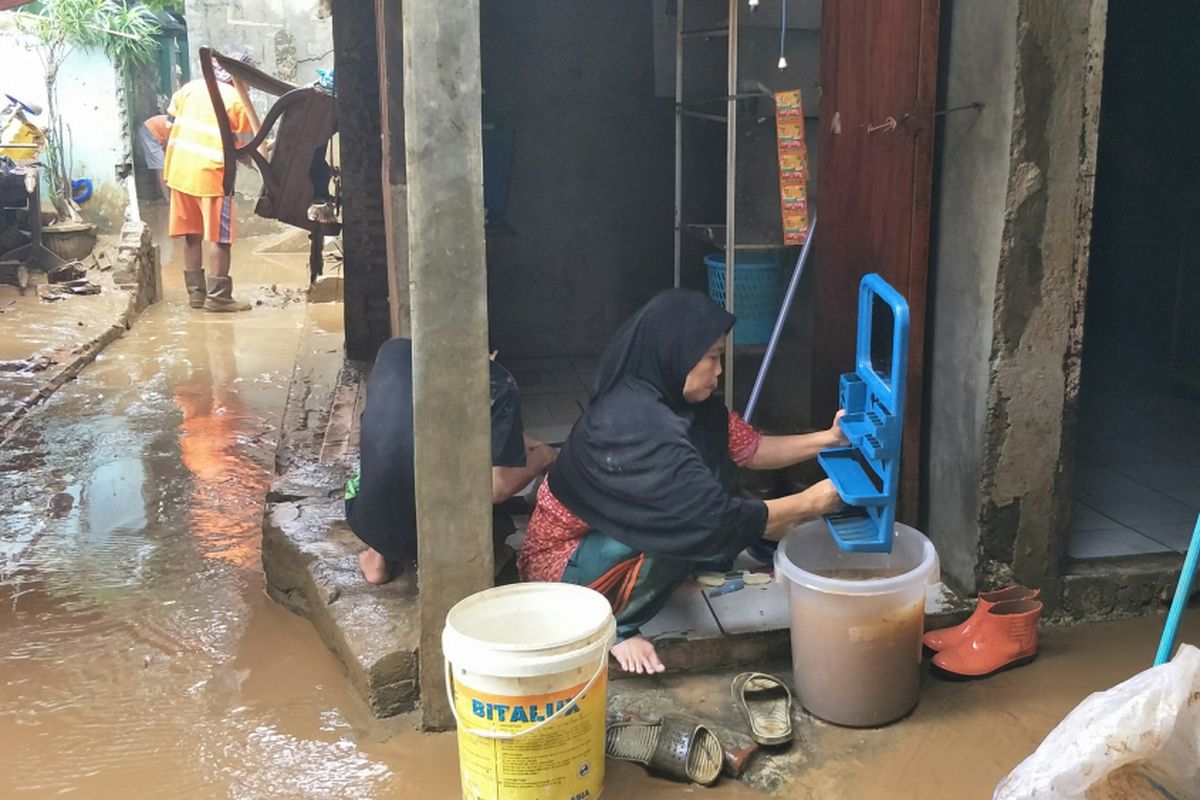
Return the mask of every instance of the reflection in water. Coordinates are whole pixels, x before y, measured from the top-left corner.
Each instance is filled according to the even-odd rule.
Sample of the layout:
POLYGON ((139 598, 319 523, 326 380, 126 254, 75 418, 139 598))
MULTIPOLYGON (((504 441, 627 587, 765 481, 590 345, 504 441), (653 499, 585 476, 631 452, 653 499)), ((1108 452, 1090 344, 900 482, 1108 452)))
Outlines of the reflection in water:
POLYGON ((182 462, 192 475, 191 501, 188 511, 191 521, 191 535, 198 540, 209 557, 222 558, 240 566, 252 565, 258 554, 257 543, 252 534, 260 526, 254 515, 230 506, 240 498, 251 501, 254 509, 259 507, 258 499, 265 495, 270 476, 247 455, 239 433, 248 419, 236 386, 238 374, 233 321, 201 315, 187 339, 188 358, 192 374, 174 387, 173 396, 182 413, 179 441, 182 462))

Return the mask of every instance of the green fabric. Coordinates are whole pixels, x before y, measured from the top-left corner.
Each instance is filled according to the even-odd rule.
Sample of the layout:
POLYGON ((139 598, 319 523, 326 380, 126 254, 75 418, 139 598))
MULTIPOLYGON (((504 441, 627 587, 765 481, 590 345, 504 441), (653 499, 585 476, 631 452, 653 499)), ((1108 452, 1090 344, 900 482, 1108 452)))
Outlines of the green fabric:
MULTIPOLYGON (((646 554, 628 605, 616 616, 617 628, 617 641, 623 641, 639 633, 641 628, 663 608, 673 592, 688 576, 693 565, 691 561, 646 554)), ((599 532, 593 531, 583 537, 564 570, 561 581, 586 586, 597 580, 618 564, 638 556, 637 551, 599 532)))
POLYGON ((361 471, 356 471, 347 481, 345 487, 345 501, 353 500, 357 495, 360 488, 361 480, 361 471))

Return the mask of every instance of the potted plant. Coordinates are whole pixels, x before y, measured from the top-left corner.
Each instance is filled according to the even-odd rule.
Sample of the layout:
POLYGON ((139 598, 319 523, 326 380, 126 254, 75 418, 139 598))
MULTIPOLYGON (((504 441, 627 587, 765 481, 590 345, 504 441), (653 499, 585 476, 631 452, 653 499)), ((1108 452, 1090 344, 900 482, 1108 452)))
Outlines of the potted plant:
MULTIPOLYGON (((155 56, 157 45, 154 37, 160 31, 154 12, 145 5, 114 0, 44 0, 36 11, 21 13, 22 27, 38 40, 37 51, 43 66, 47 101, 46 152, 47 191, 55 210, 58 228, 64 232, 72 228, 83 228, 94 242, 94 227, 82 225, 77 203, 73 199, 71 176, 71 157, 68 131, 60 114, 57 84, 60 69, 68 56, 76 49, 99 48, 111 59, 116 68, 119 93, 126 86, 128 66, 150 60, 155 56)), ((58 250, 51 242, 46 245, 58 250)))

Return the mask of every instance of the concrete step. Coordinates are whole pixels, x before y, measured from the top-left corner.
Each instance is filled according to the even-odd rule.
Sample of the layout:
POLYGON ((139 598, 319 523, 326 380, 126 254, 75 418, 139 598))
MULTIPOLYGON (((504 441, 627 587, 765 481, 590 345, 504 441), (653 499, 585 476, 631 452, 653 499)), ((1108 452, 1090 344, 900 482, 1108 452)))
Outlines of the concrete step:
POLYGON ((269 503, 263 529, 263 562, 269 595, 287 608, 310 619, 321 638, 344 665, 351 682, 377 717, 386 717, 412 710, 417 705, 417 654, 419 639, 416 579, 412 574, 401 575, 384 586, 371 586, 361 579, 356 554, 363 547, 344 522, 343 500, 319 496, 283 498, 275 494, 276 500, 269 503))
POLYGON ((345 481, 357 466, 359 415, 365 398, 363 365, 343 362, 340 335, 323 332, 308 323, 302 333, 284 417, 276 463, 278 474, 268 494, 263 525, 262 556, 268 594, 286 608, 311 620, 322 640, 344 665, 351 682, 378 718, 411 711, 417 704, 417 651, 419 639, 415 575, 402 575, 384 586, 371 586, 361 579, 356 556, 363 546, 346 525, 343 498, 345 481))

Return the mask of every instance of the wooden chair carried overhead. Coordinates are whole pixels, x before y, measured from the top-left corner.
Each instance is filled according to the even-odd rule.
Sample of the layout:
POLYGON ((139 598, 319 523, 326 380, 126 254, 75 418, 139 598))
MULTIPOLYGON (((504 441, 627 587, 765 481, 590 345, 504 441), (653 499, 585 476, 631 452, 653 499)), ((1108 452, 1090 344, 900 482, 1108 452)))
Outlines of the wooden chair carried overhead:
POLYGON ((295 86, 231 57, 205 47, 200 49, 200 66, 216 115, 224 152, 224 193, 233 195, 238 159, 251 158, 262 176, 263 190, 254 210, 257 215, 310 231, 310 277, 314 280, 322 272, 324 236, 340 233, 341 224, 309 220, 308 211, 314 200, 314 189, 310 174, 315 154, 327 146, 335 130, 334 95, 315 86, 295 86), (278 98, 267 112, 254 136, 244 145, 238 146, 219 90, 213 64, 214 60, 237 81, 278 98), (278 121, 279 125, 270 157, 266 157, 258 150, 278 121))

